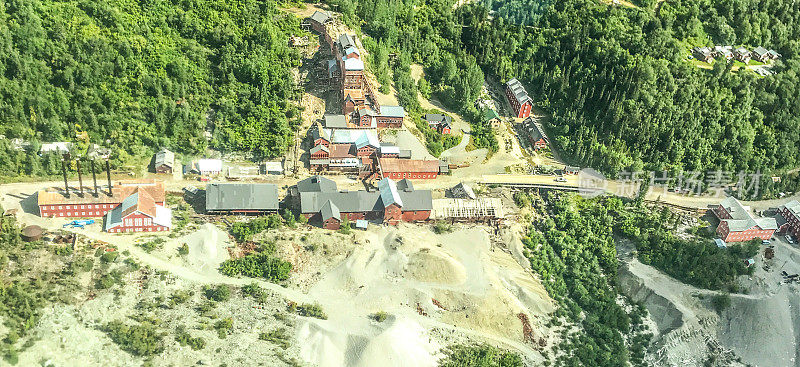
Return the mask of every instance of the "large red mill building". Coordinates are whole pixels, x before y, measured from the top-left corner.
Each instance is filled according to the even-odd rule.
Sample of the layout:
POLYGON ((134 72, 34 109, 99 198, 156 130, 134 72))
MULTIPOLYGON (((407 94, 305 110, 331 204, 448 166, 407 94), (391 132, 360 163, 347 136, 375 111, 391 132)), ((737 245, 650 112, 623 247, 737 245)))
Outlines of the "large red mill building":
POLYGON ((525 89, 519 81, 515 78, 508 81, 505 88, 506 96, 514 111, 518 118, 525 118, 530 115, 532 107, 532 100, 527 93, 525 89))
POLYGON ((164 205, 165 197, 164 182, 151 179, 147 180, 131 180, 119 181, 112 187, 110 196, 107 190, 100 190, 96 195, 87 188, 82 195, 72 187, 68 198, 63 189, 56 189, 38 191, 38 204, 41 217, 85 218, 90 217, 101 217, 116 207, 137 190, 146 191, 157 205, 164 205))
POLYGON ((750 212, 750 208, 742 205, 738 200, 732 197, 728 197, 721 202, 718 206, 712 209, 713 213, 719 218, 720 223, 717 229, 717 234, 726 242, 740 242, 749 241, 755 238, 759 238, 763 240, 769 240, 778 228, 775 218, 756 217, 750 212))

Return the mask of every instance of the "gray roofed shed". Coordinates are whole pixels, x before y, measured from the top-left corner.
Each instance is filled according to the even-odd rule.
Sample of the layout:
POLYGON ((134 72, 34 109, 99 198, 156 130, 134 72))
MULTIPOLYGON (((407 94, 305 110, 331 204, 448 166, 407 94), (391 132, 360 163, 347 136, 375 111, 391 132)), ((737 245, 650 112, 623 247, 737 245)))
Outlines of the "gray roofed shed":
POLYGON ((279 208, 277 186, 273 184, 217 183, 206 186, 206 211, 238 211, 242 210, 255 211, 277 211, 279 208))
POLYGON ((347 128, 348 126, 344 115, 325 115, 324 118, 326 128, 347 128))

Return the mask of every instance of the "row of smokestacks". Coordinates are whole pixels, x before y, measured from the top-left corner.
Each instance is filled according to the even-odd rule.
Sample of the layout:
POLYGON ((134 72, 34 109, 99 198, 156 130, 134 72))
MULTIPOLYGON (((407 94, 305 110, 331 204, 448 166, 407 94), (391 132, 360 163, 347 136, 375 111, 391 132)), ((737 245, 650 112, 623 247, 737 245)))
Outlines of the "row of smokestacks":
MULTIPOLYGON (((69 154, 64 154, 61 161, 63 178, 64 179, 65 195, 68 199, 71 195, 67 177, 67 162, 71 160, 69 154)), ((95 197, 99 197, 100 193, 100 189, 97 183, 95 164, 95 159, 89 159, 92 174, 94 191, 92 194, 95 197)), ((81 167, 81 158, 75 159, 79 181, 78 194, 80 197, 84 197, 84 190, 81 167)), ((105 160, 105 168, 107 177, 108 187, 106 194, 109 196, 113 196, 112 191, 112 187, 110 171, 110 164, 107 157, 105 160)))

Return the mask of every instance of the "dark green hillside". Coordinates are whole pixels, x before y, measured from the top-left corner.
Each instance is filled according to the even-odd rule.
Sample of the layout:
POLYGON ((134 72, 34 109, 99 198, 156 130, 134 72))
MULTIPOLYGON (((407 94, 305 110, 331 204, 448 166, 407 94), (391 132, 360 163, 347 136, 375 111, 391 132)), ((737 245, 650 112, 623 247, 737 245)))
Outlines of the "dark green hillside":
MULTIPOLYGON (((278 11, 275 1, 144 0, 63 1, 49 0, 12 0, 0 3, 0 134, 43 142, 71 140, 76 131, 87 131, 92 141, 111 140, 111 144, 135 154, 163 145, 187 154, 200 152, 208 146, 203 134, 209 120, 210 129, 216 129, 213 146, 224 151, 237 150, 251 152, 258 156, 275 156, 285 151, 298 112, 287 100, 297 93, 288 69, 299 64, 299 55, 287 46, 288 35, 299 32, 299 20, 278 11)), ((0 146, 0 154, 12 164, 0 168, 2 176, 28 172, 4 143, 0 146)))

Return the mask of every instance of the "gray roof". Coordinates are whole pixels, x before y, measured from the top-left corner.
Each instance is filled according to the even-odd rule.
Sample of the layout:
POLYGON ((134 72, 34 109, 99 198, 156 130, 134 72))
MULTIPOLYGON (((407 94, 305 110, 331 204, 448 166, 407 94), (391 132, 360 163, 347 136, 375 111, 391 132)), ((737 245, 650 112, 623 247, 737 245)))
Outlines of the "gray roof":
POLYGON ((400 207, 404 206, 401 198, 400 198, 398 190, 395 182, 388 178, 383 178, 378 184, 379 189, 384 207, 389 205, 396 204, 400 207))
POLYGON ((534 141, 539 141, 537 140, 544 139, 547 143, 548 139, 547 137, 544 133, 541 127, 537 124, 532 121, 534 120, 530 120, 530 124, 532 128, 530 131, 530 134, 534 141))
POLYGON ((738 200, 732 197, 726 197, 720 204, 731 217, 731 219, 722 219, 722 221, 727 222, 730 232, 743 231, 751 228, 757 226, 764 230, 775 229, 779 229, 775 218, 754 217, 750 212, 750 208, 742 205, 738 200))
POLYGON ((156 153, 155 158, 155 166, 157 167, 162 165, 166 165, 173 168, 174 162, 174 153, 167 149, 163 149, 156 153))
POLYGON ((380 112, 381 116, 388 117, 396 117, 401 118, 405 116, 405 111, 403 107, 401 106, 385 106, 385 105, 380 107, 380 112))
POLYGON ((403 191, 412 191, 414 190, 413 183, 408 179, 403 179, 399 181, 398 181, 396 186, 398 190, 403 191))
POLYGON ((310 19, 322 24, 326 23, 330 20, 330 16, 326 13, 319 11, 315 11, 310 17, 310 19))
POLYGON ((325 125, 326 128, 347 128, 347 124, 346 119, 344 115, 324 115, 325 125))
POLYGON ((796 217, 800 220, 800 202, 797 201, 799 200, 792 200, 781 206, 785 208, 790 212, 796 217))
POLYGON ((296 184, 299 192, 337 192, 337 185, 334 181, 324 177, 317 175, 315 175, 300 181, 296 184))
POLYGON ((441 114, 426 114, 424 117, 427 122, 430 123, 440 123, 445 122, 449 124, 451 122, 451 118, 449 115, 441 114))
POLYGON ((753 52, 756 56, 760 57, 768 53, 769 51, 763 47, 759 46, 754 49, 753 52))
POLYGON ((320 145, 322 144, 316 146, 310 150, 310 154, 314 154, 321 150, 329 153, 329 149, 324 145, 320 145))
POLYGON ((461 198, 476 199, 476 195, 471 187, 467 185, 462 182, 458 184, 451 189, 453 196, 457 198, 461 198))
MULTIPOLYGON (((301 206, 301 212, 306 214, 320 212, 327 201, 331 201, 340 211, 345 213, 362 212, 370 212, 383 211, 385 206, 380 191, 367 191, 361 190, 359 191, 325 192, 300 192, 301 206)), ((408 191, 395 191, 397 195, 387 199, 387 201, 398 200, 402 203, 403 211, 432 210, 432 195, 430 190, 408 191)))
POLYGON ((336 218, 337 220, 341 220, 341 215, 339 210, 337 206, 330 200, 325 202, 320 210, 322 216, 322 220, 324 221, 331 218, 336 218))
POLYGON ((206 210, 214 211, 219 210, 278 210, 279 206, 278 201, 277 186, 273 184, 219 183, 209 184, 206 188, 206 210))
POLYGON ((410 149, 400 149, 399 151, 398 158, 405 159, 410 159, 412 155, 412 153, 410 149))
POLYGON ((507 82, 507 85, 511 90, 520 104, 521 104, 527 101, 532 101, 525 89, 523 85, 515 78, 513 78, 507 82))
POLYGON ((345 33, 346 34, 341 34, 338 39, 339 44, 342 49, 345 49, 349 47, 356 47, 355 42, 353 38, 354 37, 350 35, 345 33))
POLYGON ((301 213, 314 213, 319 212, 324 204, 329 201, 336 205, 341 212, 348 213, 359 212, 382 211, 383 207, 380 198, 380 192, 354 191, 345 191, 341 192, 300 192, 301 206, 301 213))

